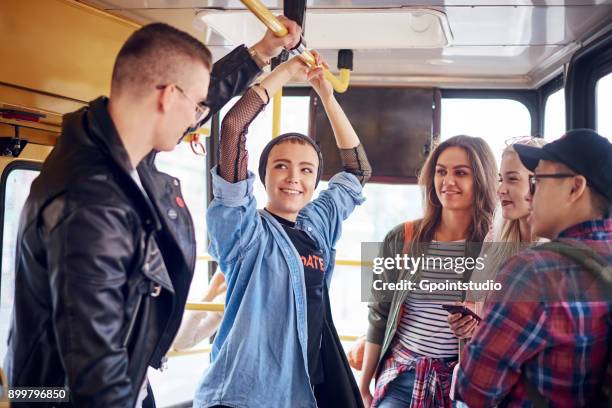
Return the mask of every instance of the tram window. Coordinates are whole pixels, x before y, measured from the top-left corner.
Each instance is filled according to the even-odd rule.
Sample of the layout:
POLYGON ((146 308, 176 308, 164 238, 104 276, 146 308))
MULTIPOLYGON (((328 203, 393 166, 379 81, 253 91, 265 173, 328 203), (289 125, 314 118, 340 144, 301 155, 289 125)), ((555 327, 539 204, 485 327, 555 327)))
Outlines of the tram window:
POLYGON ((208 175, 206 158, 193 153, 188 143, 180 143, 172 152, 160 152, 156 158, 156 165, 159 170, 179 179, 183 196, 192 217, 195 229, 197 259, 195 272, 189 295, 189 300, 200 300, 208 284, 208 262, 199 258, 207 253, 206 242, 206 235, 207 179, 208 175))
MULTIPOLYGON (((330 289, 330 304, 333 316, 334 323, 339 335, 363 335, 367 332, 368 324, 367 318, 368 312, 367 303, 362 301, 362 289, 361 268, 357 266, 336 265, 330 289)), ((347 344, 347 351, 351 348, 353 344, 347 344)), ((357 249, 360 249, 360 243, 356 243, 357 249)), ((344 230, 343 234, 345 237, 348 231, 344 230)), ((360 256, 354 259, 359 260, 360 256)))
MULTIPOLYGON (((180 143, 173 151, 158 153, 156 160, 156 165, 159 170, 179 179, 183 196, 192 217, 195 229, 197 253, 195 271, 188 298, 192 301, 200 301, 208 285, 208 262, 200 257, 207 253, 206 243, 207 239, 206 217, 207 197, 207 180, 208 174, 206 158, 193 154, 188 143, 180 143)), ((167 370, 161 371, 150 369, 148 376, 155 393, 157 406, 168 406, 191 401, 198 381, 204 369, 208 365, 209 359, 208 354, 197 354, 194 355, 174 357, 169 360, 167 370)))
POLYGON ((596 88, 597 118, 597 132, 606 137, 612 142, 612 117, 609 112, 612 112, 612 72, 598 80, 596 88))
POLYGON ((565 91, 563 87, 557 91, 549 95, 547 99, 546 99, 544 123, 544 138, 548 141, 552 141, 557 139, 563 135, 566 131, 565 106, 565 91))
POLYGON ((525 105, 515 100, 503 99, 442 98, 441 139, 445 140, 453 136, 461 134, 480 137, 487 141, 491 147, 499 165, 502 152, 505 147, 505 141, 513 137, 531 135, 531 118, 528 110, 525 105))
MULTIPOLYGON (((382 242, 387 232, 397 225, 407 220, 416 219, 422 216, 421 188, 417 185, 394 185, 367 183, 364 188, 363 194, 366 198, 365 202, 355 210, 347 220, 343 223, 342 236, 336 247, 336 260, 361 260, 361 242, 382 242)), ((336 265, 330 291, 330 300, 334 321, 339 334, 362 335, 367 331, 367 303, 361 301, 361 267, 336 265)), ((327 188, 327 182, 321 181, 319 189, 327 188)))
POLYGON ((21 211, 28 196, 31 184, 41 171, 23 168, 12 167, 6 175, 6 181, 2 187, 4 195, 2 221, 3 219, 2 240, 2 253, 0 291, 0 358, 4 359, 7 345, 7 339, 14 299, 15 256, 17 233, 21 211))

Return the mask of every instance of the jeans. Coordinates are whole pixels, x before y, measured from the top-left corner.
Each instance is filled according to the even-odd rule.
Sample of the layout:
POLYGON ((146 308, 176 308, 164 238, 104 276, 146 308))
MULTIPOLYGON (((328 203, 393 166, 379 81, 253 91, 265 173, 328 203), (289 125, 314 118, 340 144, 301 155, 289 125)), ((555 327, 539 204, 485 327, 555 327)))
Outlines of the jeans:
POLYGON ((409 370, 400 374, 399 376, 389 383, 387 391, 378 406, 378 408, 406 408, 410 406, 415 376, 415 370, 409 370))
MULTIPOLYGON (((378 405, 378 408, 409 408, 411 401, 413 388, 415 377, 415 370, 409 370, 400 374, 399 376, 389 383, 386 394, 378 405)), ((458 401, 452 401, 452 408, 464 408, 468 406, 465 403, 458 401)))

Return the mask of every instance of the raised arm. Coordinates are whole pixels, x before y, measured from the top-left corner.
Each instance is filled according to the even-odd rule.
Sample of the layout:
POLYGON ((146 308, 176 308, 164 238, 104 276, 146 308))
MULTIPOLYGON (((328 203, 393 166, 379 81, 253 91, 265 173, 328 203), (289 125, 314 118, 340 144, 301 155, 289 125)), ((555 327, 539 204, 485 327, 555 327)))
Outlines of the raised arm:
POLYGON ((307 68, 296 57, 289 61, 280 65, 258 85, 251 87, 232 108, 225 117, 222 124, 221 131, 219 166, 219 175, 225 180, 232 183, 247 179, 248 153, 246 147, 246 137, 250 124, 265 107, 269 101, 269 95, 273 95, 299 71, 307 68))
POLYGON ((262 69, 269 63, 271 58, 276 57, 284 48, 291 49, 299 42, 302 31, 298 24, 281 15, 277 17, 287 29, 288 35, 281 38, 277 37, 268 29, 262 39, 249 48, 242 45, 238 47, 221 59, 213 64, 207 101, 207 105, 211 108, 209 114, 189 130, 195 130, 202 126, 232 98, 241 93, 252 83, 254 79, 262 73, 262 69))
MULTIPOLYGON (((363 186, 371 176, 372 170, 364 149, 355 131, 334 95, 332 86, 324 77, 322 69, 319 68, 310 72, 308 78, 313 87, 319 96, 331 124, 340 154, 344 170, 355 175, 363 186)), ((319 55, 314 53, 318 62, 321 62, 319 55)))
POLYGON ((292 77, 292 71, 303 64, 296 60, 292 60, 276 68, 260 85, 250 88, 227 114, 223 122, 221 132, 219 165, 212 170, 213 190, 214 197, 207 211, 207 224, 211 243, 208 252, 215 258, 226 275, 228 287, 232 287, 233 280, 241 270, 238 261, 246 252, 255 247, 261 230, 261 217, 257 216, 256 201, 253 194, 254 175, 247 171, 248 157, 246 147, 246 134, 250 123, 264 107, 268 100, 266 92, 271 95, 292 77))

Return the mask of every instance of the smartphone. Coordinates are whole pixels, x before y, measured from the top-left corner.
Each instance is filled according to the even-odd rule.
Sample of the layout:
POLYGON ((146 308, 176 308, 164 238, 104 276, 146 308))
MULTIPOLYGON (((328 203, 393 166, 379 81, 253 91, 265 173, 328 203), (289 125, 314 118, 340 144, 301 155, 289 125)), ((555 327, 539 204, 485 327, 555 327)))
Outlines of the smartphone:
POLYGON ((460 305, 444 304, 441 307, 445 310, 450 314, 453 314, 460 313, 463 317, 467 315, 471 316, 479 322, 481 321, 481 318, 474 312, 468 308, 464 306, 460 305))

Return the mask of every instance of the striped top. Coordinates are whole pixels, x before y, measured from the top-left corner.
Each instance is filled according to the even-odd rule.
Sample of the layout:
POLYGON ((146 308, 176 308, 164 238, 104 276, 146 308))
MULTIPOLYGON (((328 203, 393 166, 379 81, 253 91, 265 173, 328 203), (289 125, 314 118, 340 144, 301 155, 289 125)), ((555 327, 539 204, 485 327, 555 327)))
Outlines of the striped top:
MULTIPOLYGON (((451 303, 462 300, 461 291, 436 291, 432 293, 419 288, 417 283, 417 287, 409 293, 403 305, 403 309, 397 331, 397 339, 401 345, 418 354, 434 358, 453 357, 458 356, 458 341, 452 332, 447 321, 448 313, 440 306, 445 303, 451 303)), ((432 283, 457 282, 461 281, 462 275, 457 273, 451 268, 443 268, 449 264, 449 258, 453 259, 464 256, 465 246, 465 241, 445 242, 432 241, 429 246, 428 252, 421 262, 428 261, 419 268, 422 281, 426 280, 432 283)))

